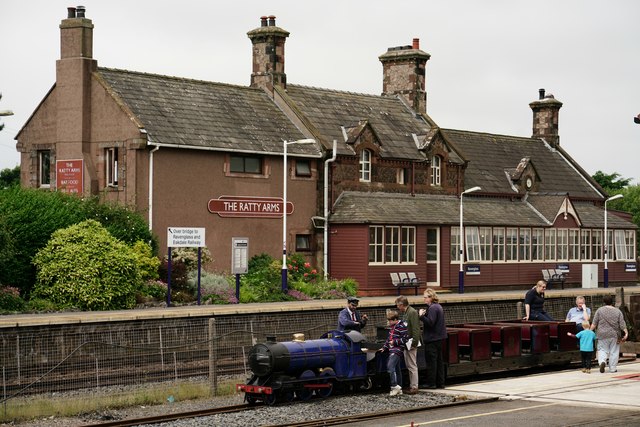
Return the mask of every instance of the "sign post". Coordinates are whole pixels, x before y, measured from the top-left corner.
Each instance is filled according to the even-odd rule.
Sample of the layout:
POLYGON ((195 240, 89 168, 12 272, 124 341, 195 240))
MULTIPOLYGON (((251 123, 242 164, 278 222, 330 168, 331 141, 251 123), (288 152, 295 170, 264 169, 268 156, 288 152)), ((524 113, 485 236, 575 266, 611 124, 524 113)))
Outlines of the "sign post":
POLYGON ((201 248, 205 246, 205 228, 171 227, 167 227, 167 234, 168 258, 168 275, 167 279, 168 283, 167 298, 167 307, 171 307, 171 275, 172 255, 171 251, 172 247, 198 247, 198 263, 197 298, 197 304, 201 305, 201 248))
POLYGON ((236 278, 236 298, 239 304, 240 298, 240 274, 246 274, 248 270, 249 239, 245 237, 234 237, 232 240, 232 274, 234 274, 236 278))

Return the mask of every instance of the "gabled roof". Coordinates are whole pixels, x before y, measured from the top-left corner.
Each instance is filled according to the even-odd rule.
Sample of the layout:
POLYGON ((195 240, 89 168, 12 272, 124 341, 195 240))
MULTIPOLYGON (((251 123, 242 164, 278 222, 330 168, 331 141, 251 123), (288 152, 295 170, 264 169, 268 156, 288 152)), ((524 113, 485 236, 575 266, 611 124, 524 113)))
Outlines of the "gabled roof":
POLYGON ((341 126, 350 126, 361 121, 366 120, 379 139, 381 148, 379 153, 382 158, 412 160, 424 160, 425 156, 418 148, 414 139, 413 135, 426 135, 431 128, 427 121, 413 111, 399 98, 362 94, 288 84, 286 92, 290 99, 294 102, 296 107, 322 136, 326 142, 338 140, 338 154, 345 155, 352 155, 353 151, 346 145, 341 126))
MULTIPOLYGON (((108 90, 122 101, 148 133, 152 143, 174 146, 178 148, 193 148, 265 154, 281 154, 283 150, 283 140, 291 141, 306 138, 261 89, 114 69, 99 68, 97 74, 106 84, 108 90)), ((322 156, 317 145, 294 144, 287 148, 290 155, 303 154, 313 157, 322 156)))
MULTIPOLYGON (((330 223, 407 224, 445 224, 453 225, 458 224, 459 219, 460 199, 456 196, 429 195, 417 194, 416 195, 378 192, 369 193, 363 192, 343 192, 335 203, 333 213, 330 217, 330 223)), ((489 198, 475 198, 467 197, 464 201, 464 223, 468 225, 503 226, 507 224, 515 226, 539 227, 550 226, 528 204, 520 200, 489 198)))
POLYGON ((513 193, 514 191, 509 182, 506 171, 516 168, 524 157, 528 157, 535 167, 539 180, 537 184, 537 191, 547 193, 569 193, 570 197, 600 200, 604 197, 596 188, 590 178, 575 168, 572 161, 540 139, 490 134, 477 132, 447 129, 441 129, 443 136, 457 147, 469 161, 465 174, 465 187, 481 186, 484 193, 513 193))

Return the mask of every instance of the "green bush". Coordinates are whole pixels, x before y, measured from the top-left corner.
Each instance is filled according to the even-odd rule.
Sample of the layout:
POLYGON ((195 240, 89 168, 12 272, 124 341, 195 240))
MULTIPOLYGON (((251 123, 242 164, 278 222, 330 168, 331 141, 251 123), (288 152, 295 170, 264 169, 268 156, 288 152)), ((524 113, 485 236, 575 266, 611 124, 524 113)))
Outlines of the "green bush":
POLYGON ((5 312, 14 312, 23 310, 25 305, 25 301, 20 297, 20 292, 17 288, 8 286, 0 286, 0 311, 5 312))
POLYGON ((150 297, 156 300, 165 300, 167 293, 167 283, 159 280, 149 280, 142 284, 139 290, 139 294, 143 296, 150 297))
POLYGON ((159 274, 158 269, 160 265, 160 261, 158 257, 154 256, 150 245, 140 240, 133 244, 132 249, 131 247, 133 253, 141 275, 141 279, 145 281, 159 279, 159 274))
POLYGON ((34 261, 37 271, 37 280, 33 292, 34 297, 47 299, 58 305, 72 305, 82 310, 106 310, 132 308, 135 304, 135 292, 141 285, 140 273, 131 249, 125 244, 116 239, 98 221, 88 220, 67 228, 56 231, 45 247, 36 254, 34 261))
POLYGON ((59 307, 54 303, 45 299, 35 298, 31 298, 26 304, 25 310, 29 312, 37 312, 41 313, 46 312, 53 312, 58 311, 63 307, 59 307))
POLYGON ((131 209, 111 204, 100 203, 97 197, 83 199, 77 196, 58 192, 24 188, 14 186, 6 189, 0 189, 0 244, 0 283, 10 283, 20 289, 23 296, 28 297, 36 279, 36 273, 32 260, 36 253, 45 246, 55 231, 88 219, 95 219, 106 227, 113 236, 130 245, 140 240, 149 243, 153 249, 153 253, 157 255, 157 239, 152 235, 144 218, 131 209))

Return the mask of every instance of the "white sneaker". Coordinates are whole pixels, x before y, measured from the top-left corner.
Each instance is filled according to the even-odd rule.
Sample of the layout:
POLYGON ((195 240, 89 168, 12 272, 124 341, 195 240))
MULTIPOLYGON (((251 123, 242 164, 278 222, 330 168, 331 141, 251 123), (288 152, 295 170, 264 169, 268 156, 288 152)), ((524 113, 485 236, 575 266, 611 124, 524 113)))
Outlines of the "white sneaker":
POLYGON ((391 386, 390 395, 391 396, 401 395, 402 394, 402 390, 401 386, 397 385, 392 387, 391 386))

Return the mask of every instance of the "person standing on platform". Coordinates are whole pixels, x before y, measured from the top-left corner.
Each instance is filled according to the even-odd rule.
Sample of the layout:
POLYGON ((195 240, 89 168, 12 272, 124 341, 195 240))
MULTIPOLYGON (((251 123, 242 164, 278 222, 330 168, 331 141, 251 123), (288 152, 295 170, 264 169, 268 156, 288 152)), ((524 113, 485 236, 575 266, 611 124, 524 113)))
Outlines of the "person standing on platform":
POLYGON ((566 317, 566 322, 575 322, 577 327, 577 331, 580 332, 583 328, 583 321, 589 323, 590 318, 591 314, 591 310, 586 305, 584 296, 576 296, 576 306, 570 309, 566 317))
POLYGON ((525 304, 525 315, 524 320, 551 321, 555 320, 544 310, 544 305, 545 297, 544 292, 547 285, 544 280, 539 280, 536 285, 526 293, 524 302, 525 304))
POLYGON ((347 331, 354 330, 360 332, 366 325, 369 317, 365 314, 361 314, 357 309, 360 300, 352 296, 347 298, 347 307, 340 311, 338 321, 338 330, 343 331, 347 331))
POLYGON ((377 351, 381 352, 388 351, 389 355, 387 361, 387 368, 390 378, 390 396, 402 395, 402 373, 400 364, 408 337, 405 323, 399 320, 399 313, 394 310, 387 311, 387 318, 390 329, 388 337, 382 348, 377 351))
POLYGON ((445 388, 445 378, 443 354, 443 347, 447 337, 445 318, 443 308, 438 302, 438 297, 436 293, 433 289, 429 288, 424 292, 424 300, 427 305, 427 309, 420 309, 419 313, 423 326, 423 338, 427 375, 427 389, 445 388))
POLYGON ((582 361, 582 372, 591 374, 591 366, 594 348, 594 343, 596 338, 596 334, 590 330, 589 321, 583 321, 580 332, 574 334, 567 332, 567 336, 573 336, 579 340, 580 349, 582 361))
POLYGON ((410 306, 406 296, 399 296, 395 301, 396 306, 402 314, 402 321, 405 322, 408 332, 408 340, 411 341, 411 348, 406 350, 404 353, 405 364, 409 372, 410 386, 408 394, 418 394, 418 376, 417 353, 417 348, 420 344, 421 337, 420 330, 420 324, 418 312, 414 308, 410 306))
POLYGON ((621 310, 613 306, 613 297, 610 295, 604 295, 603 300, 605 305, 599 308, 594 315, 593 322, 590 328, 592 331, 596 329, 599 371, 604 373, 608 357, 609 365, 609 372, 616 373, 620 350, 620 343, 626 340, 628 336, 628 332, 624 318, 621 310))

